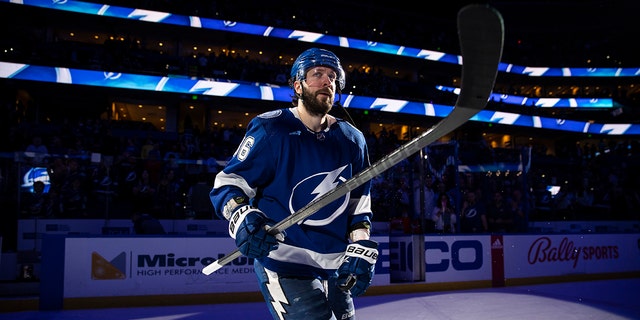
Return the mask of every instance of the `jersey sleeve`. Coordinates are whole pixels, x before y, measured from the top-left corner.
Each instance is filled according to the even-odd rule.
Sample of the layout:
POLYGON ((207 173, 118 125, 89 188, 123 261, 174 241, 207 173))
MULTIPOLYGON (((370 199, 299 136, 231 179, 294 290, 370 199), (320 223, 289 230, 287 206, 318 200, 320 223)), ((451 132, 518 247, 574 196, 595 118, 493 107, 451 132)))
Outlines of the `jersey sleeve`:
POLYGON ((273 176, 274 169, 273 151, 263 124, 261 119, 255 118, 249 124, 244 138, 223 170, 216 175, 213 188, 210 193, 210 198, 214 209, 217 216, 224 219, 223 209, 227 202, 233 198, 240 197, 254 198, 258 187, 273 176))

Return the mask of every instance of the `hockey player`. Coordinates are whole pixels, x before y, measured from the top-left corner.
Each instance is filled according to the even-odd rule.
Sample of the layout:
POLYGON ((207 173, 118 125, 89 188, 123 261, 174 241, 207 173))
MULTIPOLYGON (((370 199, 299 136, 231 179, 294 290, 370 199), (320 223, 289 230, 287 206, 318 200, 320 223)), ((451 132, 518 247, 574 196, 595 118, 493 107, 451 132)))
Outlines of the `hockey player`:
POLYGON ((227 165, 216 177, 210 197, 217 215, 229 221, 229 232, 242 254, 253 259, 261 291, 274 319, 355 319, 355 312, 352 298, 364 293, 371 284, 378 253, 376 242, 369 239, 372 214, 370 202, 370 182, 365 183, 351 192, 327 205, 303 221, 274 236, 267 232, 268 228, 371 165, 363 133, 346 121, 328 114, 334 105, 335 95, 345 88, 345 73, 337 56, 326 49, 311 48, 299 55, 292 66, 289 83, 294 91, 292 98, 293 107, 263 113, 250 121, 243 140, 227 165))

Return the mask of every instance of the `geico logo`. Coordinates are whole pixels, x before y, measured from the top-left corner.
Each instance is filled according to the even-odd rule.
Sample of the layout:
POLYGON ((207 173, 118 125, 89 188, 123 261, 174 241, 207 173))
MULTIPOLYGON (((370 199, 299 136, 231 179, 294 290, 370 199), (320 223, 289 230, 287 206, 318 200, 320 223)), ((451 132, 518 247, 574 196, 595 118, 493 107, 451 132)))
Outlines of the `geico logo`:
POLYGON ((450 247, 447 242, 441 241, 429 241, 425 242, 425 260, 430 262, 426 262, 426 272, 440 272, 448 270, 450 266, 454 269, 459 271, 466 270, 477 270, 481 268, 483 264, 483 253, 482 242, 475 240, 460 240, 452 243, 450 247), (437 260, 437 257, 441 257, 436 263, 432 262, 437 260))

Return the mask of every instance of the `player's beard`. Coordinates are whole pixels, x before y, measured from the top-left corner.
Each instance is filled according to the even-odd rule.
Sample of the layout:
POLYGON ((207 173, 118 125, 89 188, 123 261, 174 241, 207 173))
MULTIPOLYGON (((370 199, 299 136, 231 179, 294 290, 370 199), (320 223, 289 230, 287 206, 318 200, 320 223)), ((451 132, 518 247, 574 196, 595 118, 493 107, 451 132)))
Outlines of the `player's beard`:
POLYGON ((327 100, 321 100, 317 97, 319 92, 331 95, 330 91, 326 91, 320 90, 315 92, 311 92, 303 87, 302 90, 302 94, 300 98, 302 101, 304 106, 309 113, 313 115, 322 116, 328 114, 332 108, 333 102, 333 96, 327 100))

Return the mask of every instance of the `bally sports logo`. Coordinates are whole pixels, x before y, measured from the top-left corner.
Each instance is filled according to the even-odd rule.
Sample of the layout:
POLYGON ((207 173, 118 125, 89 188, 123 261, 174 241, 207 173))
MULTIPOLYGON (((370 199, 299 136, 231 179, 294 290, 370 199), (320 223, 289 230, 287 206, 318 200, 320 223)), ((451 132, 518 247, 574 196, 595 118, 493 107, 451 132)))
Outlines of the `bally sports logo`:
POLYGON ((120 253, 111 260, 108 260, 101 255, 94 251, 91 256, 91 280, 120 280, 126 278, 126 253, 124 252, 120 253))
POLYGON ((576 268, 579 259, 581 258, 585 261, 594 260, 609 260, 618 259, 620 255, 618 245, 586 246, 578 246, 572 241, 565 237, 558 243, 554 244, 550 237, 540 237, 531 244, 528 254, 528 263, 532 265, 538 263, 548 263, 573 261, 573 268, 576 268))

